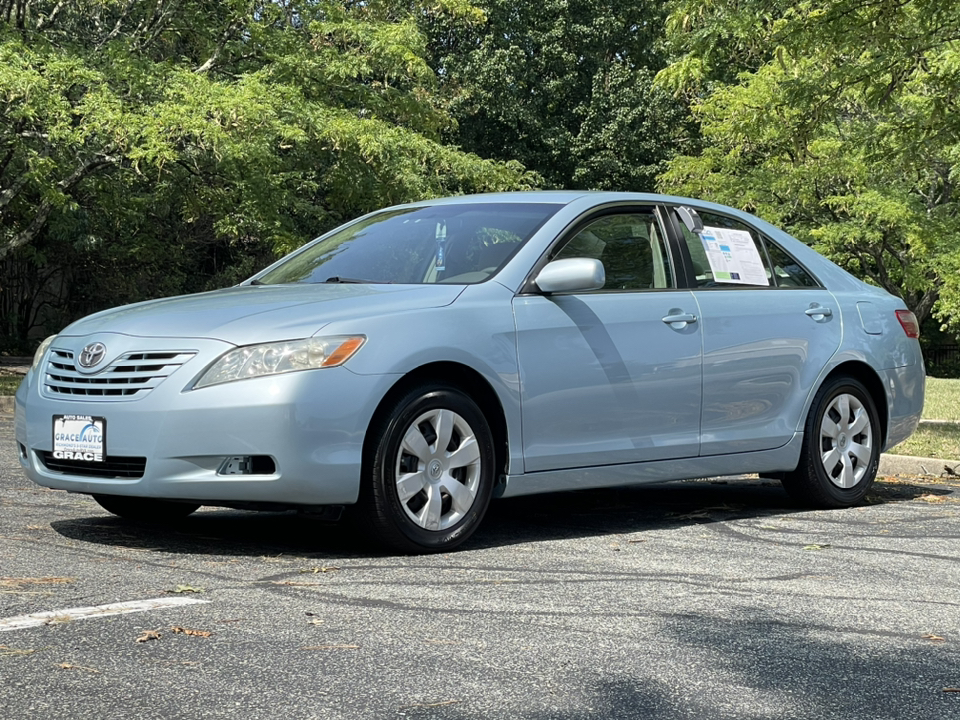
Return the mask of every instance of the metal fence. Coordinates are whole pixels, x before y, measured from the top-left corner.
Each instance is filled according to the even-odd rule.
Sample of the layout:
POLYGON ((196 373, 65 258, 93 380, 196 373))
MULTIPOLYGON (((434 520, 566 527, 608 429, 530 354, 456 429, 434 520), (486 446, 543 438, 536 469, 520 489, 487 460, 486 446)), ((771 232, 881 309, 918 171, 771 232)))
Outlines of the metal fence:
POLYGON ((935 347, 925 348, 923 352, 925 363, 929 366, 937 366, 952 363, 956 363, 960 362, 960 345, 939 345, 935 347))

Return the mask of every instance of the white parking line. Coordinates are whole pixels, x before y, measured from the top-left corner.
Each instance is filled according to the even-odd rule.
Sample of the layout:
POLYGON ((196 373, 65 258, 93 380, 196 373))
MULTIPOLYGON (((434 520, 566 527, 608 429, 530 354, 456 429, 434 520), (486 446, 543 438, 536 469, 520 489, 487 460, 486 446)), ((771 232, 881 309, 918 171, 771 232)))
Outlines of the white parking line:
POLYGON ((97 606, 73 608, 41 612, 2 619, 0 619, 0 632, 27 628, 95 617, 101 617, 196 604, 204 604, 212 601, 186 597, 170 597, 115 603, 97 606))

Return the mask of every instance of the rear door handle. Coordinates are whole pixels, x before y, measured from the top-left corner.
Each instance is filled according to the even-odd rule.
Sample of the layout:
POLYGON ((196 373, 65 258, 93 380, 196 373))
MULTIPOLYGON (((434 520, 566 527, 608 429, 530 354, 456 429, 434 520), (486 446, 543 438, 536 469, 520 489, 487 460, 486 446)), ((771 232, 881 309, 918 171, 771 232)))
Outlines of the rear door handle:
POLYGON ((805 310, 805 314, 812 317, 828 317, 832 316, 832 311, 830 308, 819 306, 812 306, 805 310))
POLYGON ((665 324, 669 324, 673 329, 681 329, 688 324, 697 322, 698 318, 695 314, 685 313, 675 313, 663 317, 662 320, 665 324))

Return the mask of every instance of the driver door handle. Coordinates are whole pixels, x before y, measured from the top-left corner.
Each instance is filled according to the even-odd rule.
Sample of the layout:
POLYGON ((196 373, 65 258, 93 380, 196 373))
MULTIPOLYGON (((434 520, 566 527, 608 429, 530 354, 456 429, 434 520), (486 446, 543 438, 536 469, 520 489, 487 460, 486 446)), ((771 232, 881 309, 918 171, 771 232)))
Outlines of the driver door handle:
POLYGON ((698 319, 695 314, 685 313, 674 313, 666 316, 662 318, 663 323, 671 325, 675 329, 681 329, 688 324, 695 323, 698 319))

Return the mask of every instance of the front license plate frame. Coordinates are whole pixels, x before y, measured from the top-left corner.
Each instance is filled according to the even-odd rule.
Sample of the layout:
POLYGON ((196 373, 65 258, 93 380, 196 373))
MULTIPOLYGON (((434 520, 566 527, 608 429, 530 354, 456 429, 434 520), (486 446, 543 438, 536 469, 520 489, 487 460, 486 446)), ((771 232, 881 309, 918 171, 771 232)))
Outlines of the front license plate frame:
POLYGON ((53 439, 53 457, 57 459, 101 463, 106 460, 106 418, 101 416, 79 415, 53 415, 52 431, 53 439))

